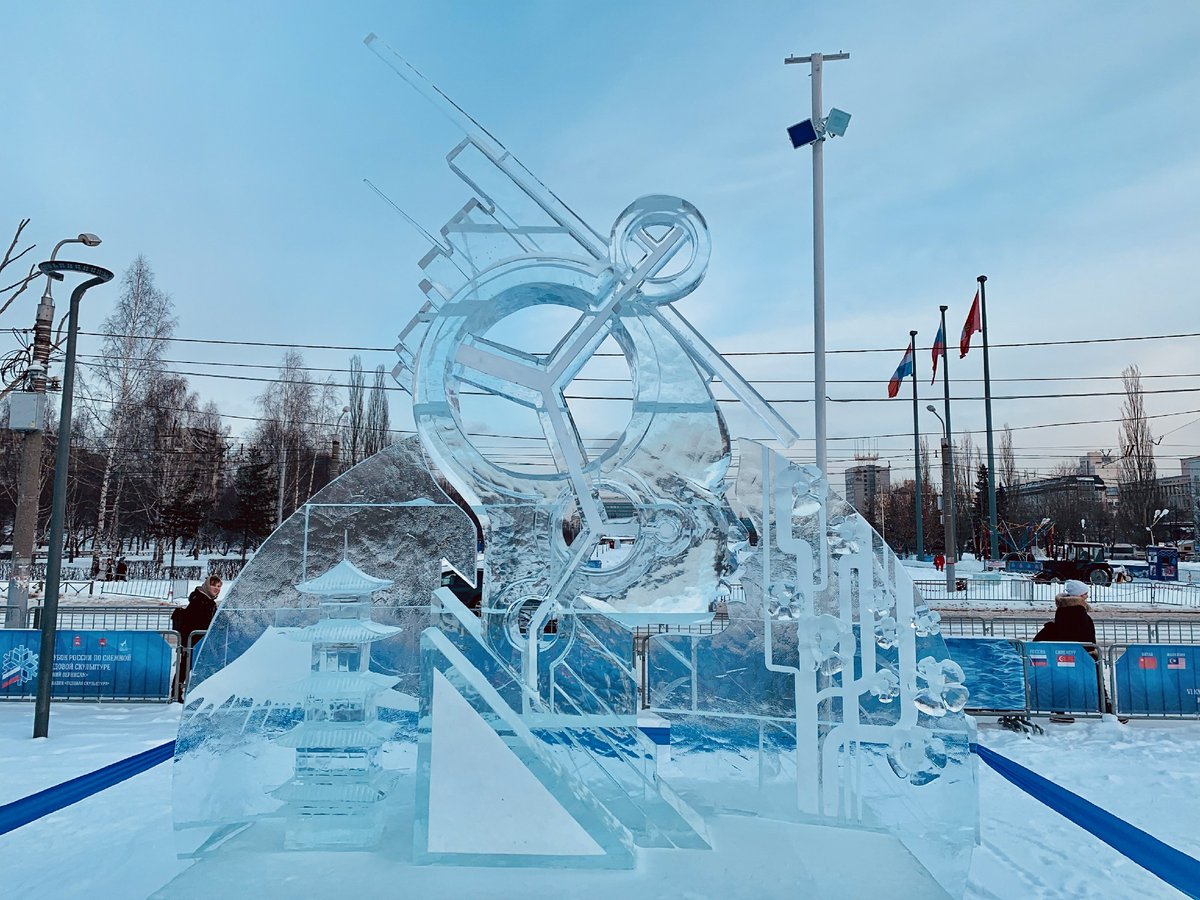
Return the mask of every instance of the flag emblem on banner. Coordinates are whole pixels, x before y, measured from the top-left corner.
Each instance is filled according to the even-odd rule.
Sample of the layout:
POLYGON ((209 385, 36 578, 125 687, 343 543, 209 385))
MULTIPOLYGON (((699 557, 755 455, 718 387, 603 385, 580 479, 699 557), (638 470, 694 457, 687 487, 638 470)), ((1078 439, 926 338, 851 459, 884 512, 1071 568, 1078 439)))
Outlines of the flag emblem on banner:
POLYGON ((1157 670, 1157 658, 1152 655, 1144 655, 1139 658, 1138 665, 1139 669, 1146 670, 1157 670))
POLYGON ((936 381, 937 367, 939 356, 945 358, 945 340, 943 328, 940 325, 932 348, 932 368, 933 376, 930 383, 932 384, 936 381))
POLYGON ((1048 667, 1048 658, 1044 655, 1030 655, 1029 662, 1032 667, 1048 667))
POLYGON ((1060 667, 1075 667, 1075 655, 1072 653, 1060 653, 1056 655, 1056 664, 1060 667))
POLYGON ((75 635, 73 639, 73 647, 80 647, 82 643, 81 635, 75 635))
POLYGON ((98 642, 99 646, 103 648, 107 646, 107 638, 103 637, 99 637, 98 642))
POLYGON ((1186 663, 1186 657, 1182 655, 1167 655, 1167 669, 1176 669, 1181 670, 1187 668, 1186 663))
POLYGON ((971 338, 974 333, 983 331, 980 301, 980 295, 977 291, 968 316, 964 324, 960 339, 960 358, 965 357, 969 351, 971 338))
POLYGON ((913 374, 914 369, 913 350, 911 345, 906 350, 900 364, 895 371, 890 380, 888 386, 888 398, 894 398, 899 391, 901 383, 903 379, 913 374))

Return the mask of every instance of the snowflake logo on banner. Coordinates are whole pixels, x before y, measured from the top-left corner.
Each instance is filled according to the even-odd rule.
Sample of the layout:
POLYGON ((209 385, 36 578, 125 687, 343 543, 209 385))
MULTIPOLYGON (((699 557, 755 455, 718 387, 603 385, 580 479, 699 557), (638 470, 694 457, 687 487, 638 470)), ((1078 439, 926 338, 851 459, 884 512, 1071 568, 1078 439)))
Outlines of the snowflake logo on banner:
POLYGON ((6 652, 3 657, 2 669, 0 669, 0 689, 5 689, 10 687, 24 684, 31 681, 36 677, 38 666, 38 656, 22 644, 6 652))

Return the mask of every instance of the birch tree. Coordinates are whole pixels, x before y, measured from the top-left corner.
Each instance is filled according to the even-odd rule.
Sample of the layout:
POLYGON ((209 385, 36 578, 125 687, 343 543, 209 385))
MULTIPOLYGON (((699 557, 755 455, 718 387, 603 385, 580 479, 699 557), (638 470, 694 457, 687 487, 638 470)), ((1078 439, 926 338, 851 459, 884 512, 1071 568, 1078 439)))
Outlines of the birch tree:
POLYGON ((115 538, 114 515, 120 500, 120 489, 112 490, 115 475, 118 486, 123 483, 117 468, 123 450, 130 449, 129 438, 136 434, 136 425, 153 379, 163 368, 162 357, 170 342, 176 325, 171 298, 156 286, 153 271, 144 256, 139 255, 123 275, 121 292, 114 312, 104 321, 101 359, 93 369, 95 377, 93 411, 98 424, 104 461, 102 470, 95 537, 92 552, 92 571, 99 571, 101 548, 115 538))

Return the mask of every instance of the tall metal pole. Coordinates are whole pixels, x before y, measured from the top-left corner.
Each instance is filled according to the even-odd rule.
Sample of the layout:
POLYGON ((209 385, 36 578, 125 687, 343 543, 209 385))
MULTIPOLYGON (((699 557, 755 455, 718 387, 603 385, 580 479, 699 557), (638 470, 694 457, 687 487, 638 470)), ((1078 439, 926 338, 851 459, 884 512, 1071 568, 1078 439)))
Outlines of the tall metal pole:
MULTIPOLYGON (((814 381, 816 465, 828 477, 826 406, 825 311, 823 182, 823 138, 813 142, 813 230, 814 276, 814 381)), ((785 64, 808 62, 811 67, 812 123, 818 127, 823 118, 822 89, 823 61, 849 59, 849 53, 828 54, 814 53, 807 57, 787 57, 785 64)))
POLYGON ((80 301, 88 289, 111 280, 114 274, 107 269, 82 263, 58 262, 41 264, 43 271, 74 271, 94 275, 73 290, 70 300, 59 428, 56 440, 56 455, 45 588, 42 613, 40 649, 33 736, 37 738, 48 736, 59 591, 71 433, 76 347, 80 301))
MULTIPOLYGON (((825 313, 823 169, 823 141, 819 140, 813 143, 812 159, 813 181, 814 365, 815 419, 816 465, 825 476, 829 477, 827 447, 825 313)), ((823 61, 821 53, 811 55, 812 122, 818 123, 822 116, 822 77, 823 61)))
POLYGON ((987 280, 987 275, 979 275, 977 279, 979 286, 982 334, 986 434, 988 477, 987 488, 988 492, 989 546, 989 558, 993 560, 999 559, 998 531, 996 497, 996 473, 994 457, 994 448, 990 383, 990 373, 985 284, 987 280))
POLYGON ((916 526, 916 546, 918 559, 923 559, 924 553, 923 522, 923 503, 921 477, 920 434, 918 416, 918 394, 915 343, 917 331, 910 330, 910 350, 913 367, 912 377, 913 395, 915 486, 915 493, 914 497, 916 526))
POLYGON ((943 504, 946 509, 947 538, 946 543, 946 564, 945 568, 947 592, 953 594, 955 586, 954 570, 957 556, 956 547, 956 499, 950 402, 950 391, 948 371, 948 359, 950 354, 945 351, 946 332, 945 321, 946 305, 940 305, 940 322, 943 339, 943 350, 941 360, 943 371, 945 426, 945 436, 943 448, 944 458, 944 479, 948 477, 948 484, 944 483, 944 496, 943 504))

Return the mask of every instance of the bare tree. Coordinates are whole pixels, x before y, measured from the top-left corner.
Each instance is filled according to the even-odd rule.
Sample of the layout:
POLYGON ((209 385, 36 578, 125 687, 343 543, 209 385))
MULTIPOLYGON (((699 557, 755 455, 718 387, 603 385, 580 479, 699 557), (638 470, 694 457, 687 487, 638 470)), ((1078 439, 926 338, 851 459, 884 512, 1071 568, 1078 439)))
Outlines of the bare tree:
POLYGON ((386 371, 384 366, 380 365, 375 368, 374 379, 368 397, 364 449, 364 458, 378 452, 391 443, 389 408, 387 400, 386 371))
POLYGON ((316 407, 317 388, 307 377, 302 354, 290 349, 284 356, 279 369, 278 378, 257 400, 264 421, 257 430, 254 442, 269 452, 273 450, 276 455, 278 476, 283 496, 291 498, 291 510, 297 508, 300 502, 302 475, 309 468, 305 464, 308 454, 314 451, 314 429, 318 427, 316 407))
POLYGON ((1137 543, 1153 516, 1153 510, 1158 504, 1154 443, 1146 415, 1139 368, 1135 364, 1122 371, 1125 394, 1119 436, 1121 455, 1119 486, 1119 527, 1125 537, 1137 543))
POLYGON ((96 537, 93 543, 93 571, 99 570, 101 546, 116 535, 113 512, 118 508, 123 480, 118 478, 116 492, 110 497, 115 467, 121 452, 131 446, 128 440, 136 435, 136 425, 152 382, 162 370, 162 356, 172 338, 176 322, 170 297, 155 285, 153 272, 144 256, 139 255, 125 272, 116 309, 103 323, 103 351, 94 371, 98 382, 93 388, 93 412, 100 427, 104 457, 97 517, 96 537))
POLYGON ((1000 485, 1007 489, 1011 489, 1019 480, 1011 429, 1006 422, 1000 437, 999 452, 1000 457, 998 469, 998 480, 1000 485))
POLYGON ((9 307, 28 287, 31 282, 38 274, 36 265, 31 264, 27 273, 9 282, 11 275, 5 275, 5 270, 14 265, 37 245, 30 244, 18 251, 17 248, 23 232, 29 223, 30 219, 22 219, 18 225, 9 246, 0 259, 0 314, 4 313, 9 307))
POLYGON ((351 357, 348 396, 349 413, 348 418, 348 444, 349 466, 357 464, 362 459, 363 440, 365 429, 365 384, 361 358, 356 354, 351 357))

